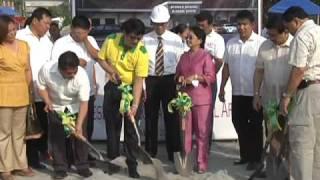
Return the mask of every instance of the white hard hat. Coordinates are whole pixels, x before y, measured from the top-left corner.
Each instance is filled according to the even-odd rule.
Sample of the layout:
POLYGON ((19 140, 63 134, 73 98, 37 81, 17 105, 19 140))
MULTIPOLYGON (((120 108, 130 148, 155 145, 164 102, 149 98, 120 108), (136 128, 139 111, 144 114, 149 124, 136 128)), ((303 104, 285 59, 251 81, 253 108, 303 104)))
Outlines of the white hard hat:
POLYGON ((151 13, 151 14, 150 18, 152 22, 157 23, 165 23, 169 21, 170 17, 169 11, 168 11, 167 7, 166 7, 162 5, 158 5, 154 7, 151 13))

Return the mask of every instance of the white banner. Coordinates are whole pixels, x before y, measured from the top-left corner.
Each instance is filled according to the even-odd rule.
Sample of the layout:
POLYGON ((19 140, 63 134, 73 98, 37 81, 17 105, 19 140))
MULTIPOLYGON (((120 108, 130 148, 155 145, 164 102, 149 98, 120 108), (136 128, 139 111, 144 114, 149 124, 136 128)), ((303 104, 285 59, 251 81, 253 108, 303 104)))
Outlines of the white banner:
POLYGON ((237 139, 237 135, 233 125, 232 122, 232 104, 231 100, 232 100, 231 90, 231 86, 230 79, 226 85, 225 90, 225 98, 226 102, 224 103, 220 102, 218 96, 219 91, 220 87, 221 77, 222 68, 219 73, 217 75, 217 79, 218 89, 216 101, 215 105, 214 116, 213 137, 214 140, 222 140, 237 139))

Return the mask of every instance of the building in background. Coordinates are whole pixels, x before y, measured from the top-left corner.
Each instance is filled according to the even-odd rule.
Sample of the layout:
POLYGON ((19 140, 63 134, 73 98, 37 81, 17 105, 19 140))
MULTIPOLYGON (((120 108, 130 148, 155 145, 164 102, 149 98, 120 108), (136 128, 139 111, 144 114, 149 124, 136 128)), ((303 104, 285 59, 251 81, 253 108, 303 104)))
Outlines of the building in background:
POLYGON ((136 17, 142 20, 146 25, 150 25, 149 17, 152 7, 162 3, 168 7, 172 16, 172 21, 173 25, 180 23, 186 23, 191 24, 195 23, 193 16, 201 10, 210 11, 214 17, 217 24, 229 23, 233 21, 237 11, 247 9, 245 10, 257 11, 258 3, 257 5, 258 0, 183 0, 166 1, 162 0, 124 0, 75 0, 75 8, 77 14, 86 15, 92 19, 94 25, 108 25, 119 24, 130 17, 136 17), (175 11, 170 10, 172 7, 175 11), (190 8, 189 10, 184 8, 190 8))
POLYGON ((33 11, 35 9, 38 7, 44 7, 46 8, 53 7, 61 5, 64 1, 65 0, 23 0, 24 8, 24 12, 25 16, 29 16, 33 11))
MULTIPOLYGON (((239 10, 251 10, 257 17, 258 13, 258 0, 183 0, 175 0, 171 1, 161 0, 90 0, 73 0, 75 14, 80 15, 84 15, 92 19, 93 27, 92 35, 96 37, 97 41, 101 43, 107 34, 118 31, 120 30, 119 25, 127 19, 131 17, 135 17, 141 19, 147 27, 151 27, 149 17, 152 9, 155 5, 162 4, 168 7, 171 17, 169 29, 180 23, 184 23, 190 25, 195 25, 195 20, 194 15, 202 11, 208 11, 213 15, 216 28, 219 33, 227 34, 236 33, 235 16, 239 10)), ((229 39, 230 35, 224 35, 225 39, 229 39)))

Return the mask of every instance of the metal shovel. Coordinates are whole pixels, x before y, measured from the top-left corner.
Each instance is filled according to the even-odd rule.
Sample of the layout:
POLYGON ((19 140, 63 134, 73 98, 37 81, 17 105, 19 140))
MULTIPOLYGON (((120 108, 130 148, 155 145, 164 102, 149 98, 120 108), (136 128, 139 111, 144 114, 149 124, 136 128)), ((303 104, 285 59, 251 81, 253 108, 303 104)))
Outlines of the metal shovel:
POLYGON ((184 146, 185 140, 185 120, 182 119, 181 122, 181 144, 183 145, 182 148, 181 152, 174 152, 174 161, 175 167, 178 173, 182 176, 187 177, 191 175, 193 171, 194 161, 193 150, 189 153, 187 154, 184 149, 186 147, 184 146))
MULTIPOLYGON (((70 128, 72 132, 71 133, 73 136, 80 140, 84 143, 89 147, 89 154, 93 157, 98 161, 102 162, 103 163, 110 164, 114 166, 120 167, 120 166, 116 164, 109 159, 107 159, 102 155, 100 151, 93 146, 84 136, 80 136, 76 134, 75 135, 75 131, 74 127, 70 126, 68 126, 69 130, 70 128)), ((49 112, 48 113, 48 121, 50 116, 53 118, 52 116, 58 116, 58 115, 55 111, 51 111, 49 112)), ((63 123, 60 120, 61 124, 63 123)))
POLYGON ((152 159, 150 155, 141 147, 141 140, 138 128, 137 127, 135 119, 133 116, 130 116, 130 119, 134 127, 138 140, 138 153, 136 154, 137 158, 141 160, 144 164, 151 164, 155 170, 157 178, 156 176, 156 179, 159 180, 169 180, 163 168, 161 161, 157 159, 152 159))

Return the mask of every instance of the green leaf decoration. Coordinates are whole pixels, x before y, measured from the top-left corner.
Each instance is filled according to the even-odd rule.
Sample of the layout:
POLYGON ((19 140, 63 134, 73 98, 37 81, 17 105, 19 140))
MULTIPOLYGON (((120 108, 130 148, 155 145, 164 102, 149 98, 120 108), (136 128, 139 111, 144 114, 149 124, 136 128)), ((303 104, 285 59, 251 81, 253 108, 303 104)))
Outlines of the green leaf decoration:
MULTIPOLYGON (((279 108, 280 110, 278 103, 275 101, 272 100, 268 102, 265 108, 266 113, 268 121, 267 124, 268 130, 270 130, 272 132, 279 131, 277 130, 281 131, 282 129, 279 123, 278 119, 280 111, 279 108)), ((288 106, 288 113, 290 113, 295 103, 293 102, 296 100, 292 99, 288 106)))
POLYGON ((125 84, 123 83, 117 88, 121 91, 122 95, 121 99, 120 104, 119 110, 121 114, 123 114, 129 112, 131 107, 131 103, 133 100, 134 99, 132 94, 132 90, 133 90, 131 85, 125 84))
POLYGON ((178 92, 178 94, 177 98, 172 99, 168 104, 168 111, 171 113, 175 112, 173 111, 178 111, 181 117, 184 118, 187 114, 187 113, 191 111, 192 103, 191 97, 186 93, 182 92, 178 92))
POLYGON ((72 133, 75 127, 76 123, 76 117, 75 115, 70 113, 71 112, 60 112, 59 115, 62 120, 62 124, 64 129, 65 134, 66 132, 67 137, 69 137, 72 133))
POLYGON ((277 131, 280 130, 280 131, 282 130, 281 126, 280 126, 278 121, 279 109, 278 103, 275 101, 269 101, 266 106, 266 111, 268 119, 268 128, 270 128, 271 132, 277 131))

